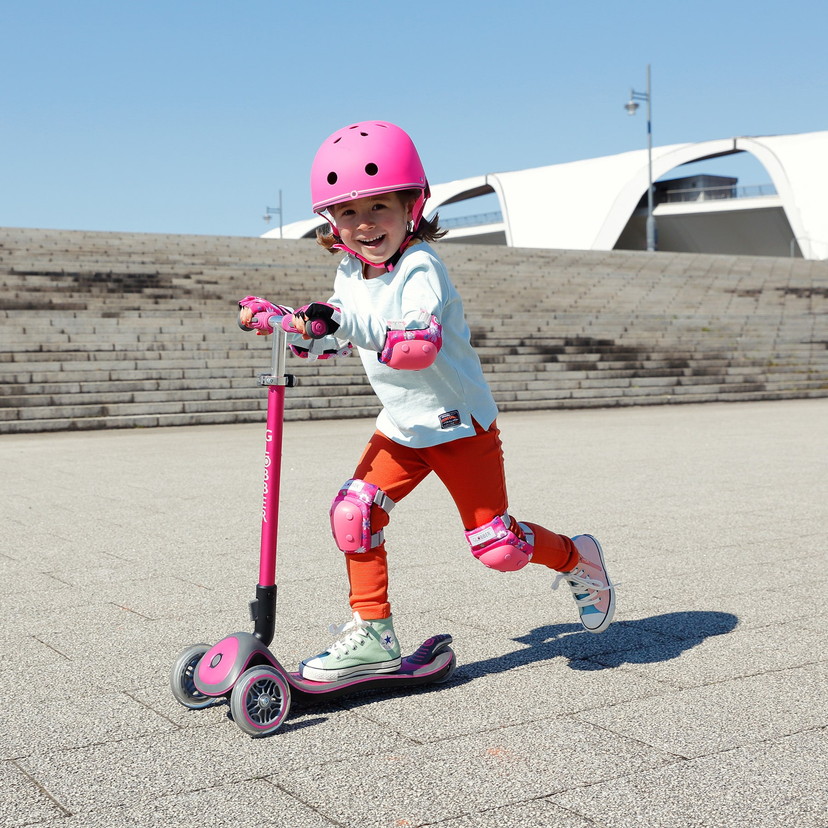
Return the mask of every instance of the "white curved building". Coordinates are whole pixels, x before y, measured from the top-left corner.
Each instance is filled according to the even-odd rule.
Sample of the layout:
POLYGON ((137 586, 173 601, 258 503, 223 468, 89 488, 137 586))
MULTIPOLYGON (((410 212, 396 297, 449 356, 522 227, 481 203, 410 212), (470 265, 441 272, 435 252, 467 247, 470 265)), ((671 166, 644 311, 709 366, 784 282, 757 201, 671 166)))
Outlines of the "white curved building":
MULTIPOLYGON (((751 153, 764 167, 776 191, 746 195, 733 179, 700 175, 658 182, 655 211, 660 250, 755 255, 799 256, 809 259, 828 259, 828 131, 790 135, 742 137, 656 147, 652 151, 653 181, 657 181, 682 165, 737 153, 751 153)), ((610 156, 509 172, 493 173, 432 186, 428 210, 432 214, 444 206, 494 192, 499 204, 499 214, 481 223, 452 227, 446 241, 499 243, 519 247, 597 250, 645 249, 644 206, 648 185, 647 149, 610 156)), ((323 221, 315 218, 271 230, 264 237, 304 238, 313 236, 323 221)))

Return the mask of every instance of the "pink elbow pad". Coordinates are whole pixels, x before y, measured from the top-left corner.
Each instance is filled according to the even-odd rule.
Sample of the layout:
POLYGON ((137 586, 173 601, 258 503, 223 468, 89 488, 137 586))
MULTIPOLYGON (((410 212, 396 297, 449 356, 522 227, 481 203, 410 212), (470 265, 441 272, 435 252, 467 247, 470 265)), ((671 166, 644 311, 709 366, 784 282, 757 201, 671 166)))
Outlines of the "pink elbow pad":
POLYGON ((378 356, 379 361, 394 369, 407 370, 422 370, 432 365, 435 361, 442 344, 442 327, 435 316, 431 316, 428 327, 420 329, 393 329, 389 328, 384 349, 378 356))

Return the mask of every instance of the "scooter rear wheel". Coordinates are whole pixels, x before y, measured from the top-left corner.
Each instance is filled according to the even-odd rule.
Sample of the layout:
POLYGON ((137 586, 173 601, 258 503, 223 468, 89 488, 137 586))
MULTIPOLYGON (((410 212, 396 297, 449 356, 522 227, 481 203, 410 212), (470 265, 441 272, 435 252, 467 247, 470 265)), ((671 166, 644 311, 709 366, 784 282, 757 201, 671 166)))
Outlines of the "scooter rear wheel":
POLYGON ((247 670, 240 677, 233 688, 230 698, 230 708, 233 719, 244 732, 252 736, 263 736, 275 732, 281 725, 289 711, 291 699, 290 687, 285 677, 277 670, 268 666, 258 666, 247 670))
POLYGON ((202 709, 212 704, 215 699, 200 692, 196 687, 193 679, 197 665, 203 656, 210 648, 208 644, 198 644, 188 648, 181 653, 174 664, 171 673, 170 684, 173 695, 179 703, 190 709, 202 709))
POLYGON ((456 670, 457 664, 456 655, 453 653, 448 671, 439 679, 434 682, 436 684, 440 684, 448 682, 452 677, 456 670))

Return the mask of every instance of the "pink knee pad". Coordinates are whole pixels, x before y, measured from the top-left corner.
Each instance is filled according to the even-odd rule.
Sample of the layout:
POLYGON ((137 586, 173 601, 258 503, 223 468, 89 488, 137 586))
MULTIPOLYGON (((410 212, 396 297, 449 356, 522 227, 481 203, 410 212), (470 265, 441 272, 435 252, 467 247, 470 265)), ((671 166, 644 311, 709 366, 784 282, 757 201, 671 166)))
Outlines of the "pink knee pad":
POLYGON ((492 521, 465 534, 473 555, 485 565, 490 568, 501 571, 515 571, 524 567, 531 559, 533 552, 534 533, 523 524, 518 524, 526 536, 525 541, 508 528, 511 521, 508 514, 495 517, 492 521))
POLYGON ((382 544, 384 537, 384 531, 371 534, 371 509, 374 504, 389 513, 395 504, 381 489, 374 485, 358 479, 351 479, 344 484, 333 501, 330 512, 331 525, 334 539, 339 549, 347 554, 363 553, 382 544))

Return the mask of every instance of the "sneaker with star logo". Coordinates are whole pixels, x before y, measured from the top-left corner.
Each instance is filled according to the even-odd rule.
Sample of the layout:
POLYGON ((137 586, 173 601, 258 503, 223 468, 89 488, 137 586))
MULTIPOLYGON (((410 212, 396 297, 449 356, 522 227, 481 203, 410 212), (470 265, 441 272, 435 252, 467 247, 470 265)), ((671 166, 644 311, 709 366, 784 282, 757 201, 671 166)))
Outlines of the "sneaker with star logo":
POLYGON ((399 643, 394 632, 392 617, 364 621, 356 611, 352 620, 341 625, 330 625, 330 633, 341 636, 327 651, 302 662, 300 669, 301 676, 308 680, 328 682, 359 676, 395 672, 401 666, 401 653, 399 643))

